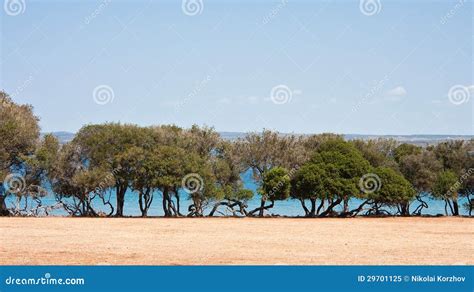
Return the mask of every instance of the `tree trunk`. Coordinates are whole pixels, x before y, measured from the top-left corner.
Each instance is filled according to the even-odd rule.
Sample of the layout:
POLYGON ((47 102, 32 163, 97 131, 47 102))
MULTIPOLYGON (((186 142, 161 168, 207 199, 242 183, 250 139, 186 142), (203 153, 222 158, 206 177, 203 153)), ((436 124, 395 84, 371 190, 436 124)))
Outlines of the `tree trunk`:
POLYGON ((169 190, 166 186, 163 190, 163 197, 162 204, 165 218, 166 217, 171 217, 171 213, 168 207, 169 190))
POLYGON ((248 211, 247 213, 246 209, 248 206, 244 203, 240 201, 234 201, 239 207, 239 211, 243 216, 247 216, 248 215, 248 211))
POLYGON ((10 215, 10 213, 7 208, 5 201, 6 197, 5 195, 0 195, 0 216, 6 216, 10 215))
POLYGON ((93 208, 90 201, 88 199, 86 202, 87 211, 86 212, 86 216, 91 217, 97 217, 98 215, 97 213, 93 208))
POLYGON ((469 194, 467 195, 468 205, 468 209, 469 207, 468 212, 470 218, 472 216, 473 204, 474 198, 472 201, 469 194))
POLYGON ((305 203, 304 199, 300 198, 298 200, 300 201, 301 205, 304 210, 306 218, 307 217, 311 216, 310 215, 310 212, 306 206, 305 203))
POLYGON ((261 204, 259 212, 259 215, 257 216, 262 217, 264 216, 264 209, 265 211, 264 207, 265 205, 265 201, 262 197, 261 204))
POLYGON ((142 217, 145 217, 146 215, 146 210, 144 209, 143 202, 143 194, 140 190, 139 193, 139 207, 142 214, 142 217))
POLYGON ((116 193, 117 199, 116 197, 117 203, 117 209, 116 214, 115 216, 119 217, 123 217, 124 201, 125 194, 127 189, 127 185, 125 184, 118 184, 116 187, 116 193))
POLYGON ((247 215, 244 204, 242 202, 235 200, 227 200, 229 201, 224 201, 218 202, 214 205, 211 211, 208 216, 212 217, 220 206, 226 206, 232 211, 233 215, 233 216, 237 216, 235 212, 239 212, 243 215, 247 215), (238 206, 240 210, 238 211, 237 211, 233 208, 237 207, 238 206))
POLYGON ((182 216, 181 212, 180 211, 180 197, 178 193, 178 191, 175 192, 176 202, 177 214, 178 216, 182 216))
POLYGON ((193 193, 191 199, 192 197, 193 203, 188 208, 189 213, 188 214, 187 216, 190 217, 194 216, 197 217, 203 217, 203 201, 200 193, 193 193))
POLYGON ((309 216, 311 217, 315 217, 316 211, 316 199, 314 198, 312 198, 310 199, 311 203, 311 210, 309 216))
POLYGON ((421 211, 422 213, 423 208, 428 208, 428 207, 427 203, 423 200, 421 195, 417 195, 416 198, 416 200, 421 204, 413 211, 412 215, 413 214, 420 216, 421 216, 421 211))
POLYGON ((452 199, 453 209, 453 215, 455 216, 459 216, 459 208, 457 198, 453 198, 455 199, 452 199))
POLYGON ((409 208, 410 203, 408 202, 404 202, 406 203, 401 203, 400 206, 400 215, 403 216, 408 216, 410 215, 409 208))
POLYGON ((316 210, 316 215, 319 215, 320 212, 324 206, 325 202, 324 198, 323 200, 322 198, 320 204, 318 207, 317 212, 316 210))
POLYGON ((375 215, 380 215, 380 210, 379 212, 380 207, 378 203, 375 203, 374 205, 375 211, 375 215))
POLYGON ((319 217, 324 217, 328 215, 332 210, 335 206, 339 205, 342 201, 341 197, 340 199, 339 197, 338 199, 332 202, 325 211, 320 214, 319 217))
POLYGON ((145 194, 145 198, 144 196, 145 202, 145 208, 146 206, 145 212, 145 216, 146 218, 149 208, 150 208, 153 201, 153 194, 151 189, 147 189, 147 192, 145 194))
POLYGON ((370 200, 366 200, 361 204, 357 208, 350 211, 349 212, 348 214, 353 217, 357 216, 360 211, 362 211, 363 207, 368 203, 370 202, 370 200))
POLYGON ((454 210, 452 204, 451 205, 451 200, 447 198, 445 198, 445 210, 446 216, 450 215, 448 213, 447 207, 449 206, 451 213, 452 214, 454 214, 454 210))
POLYGON ((257 212, 259 212, 259 217, 263 217, 264 213, 264 210, 268 209, 273 208, 274 204, 274 200, 271 200, 271 204, 266 206, 265 207, 265 202, 267 201, 262 200, 261 205, 261 206, 249 212, 248 214, 252 215, 257 212))
POLYGON ((343 213, 348 213, 349 211, 349 206, 348 201, 349 203, 349 198, 346 196, 344 196, 343 205, 343 213))
POLYGON ((140 210, 142 214, 142 217, 147 217, 147 214, 153 200, 153 195, 151 194, 151 190, 150 188, 146 188, 144 192, 143 191, 139 191, 139 204, 140 210))
POLYGON ((208 216, 212 217, 217 210, 219 206, 226 205, 228 204, 225 202, 219 202, 217 203, 213 206, 213 208, 209 214, 208 216))
POLYGON ((168 205, 168 209, 172 217, 173 216, 177 216, 178 214, 177 210, 176 209, 173 201, 171 195, 168 195, 168 200, 167 198, 168 205))

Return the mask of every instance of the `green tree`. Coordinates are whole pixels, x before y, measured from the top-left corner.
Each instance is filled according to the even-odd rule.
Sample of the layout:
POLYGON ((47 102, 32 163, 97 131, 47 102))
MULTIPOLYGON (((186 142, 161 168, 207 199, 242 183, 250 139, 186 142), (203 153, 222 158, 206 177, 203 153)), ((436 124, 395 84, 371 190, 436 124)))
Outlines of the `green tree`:
POLYGON ((110 211, 108 215, 112 215, 115 209, 113 205, 110 201, 110 196, 106 196, 107 191, 115 185, 114 175, 105 168, 96 167, 91 168, 81 148, 73 142, 71 142, 61 147, 51 168, 48 173, 50 183, 58 204, 70 214, 76 216, 97 216, 103 212, 95 210, 93 206, 93 202, 95 198, 100 199, 103 205, 108 207, 110 211))
POLYGON ((116 216, 123 216, 125 195, 133 178, 133 173, 132 168, 134 163, 134 159, 128 151, 134 147, 140 147, 146 150, 151 149, 156 144, 154 133, 151 128, 143 128, 133 125, 111 123, 100 125, 89 125, 82 128, 73 140, 74 144, 82 149, 90 169, 98 168, 103 169, 112 174, 115 181, 116 203, 116 216))
POLYGON ((460 140, 455 141, 451 141, 440 143, 436 145, 433 150, 437 158, 442 164, 444 170, 450 170, 460 176, 464 168, 465 163, 468 153, 467 153, 464 141, 460 140))
POLYGON ((422 151, 421 147, 412 144, 404 143, 403 143, 396 148, 394 152, 394 157, 397 162, 399 162, 401 158, 407 155, 420 154, 422 151))
POLYGON ((460 177, 461 183, 460 189, 459 191, 460 195, 466 197, 467 201, 464 206, 468 213, 471 217, 474 209, 474 198, 470 197, 474 195, 474 139, 472 139, 464 143, 464 150, 466 154, 465 158, 463 161, 463 170, 460 177))
MULTIPOLYGON (((442 168, 441 163, 436 158, 433 152, 428 150, 423 150, 422 152, 414 154, 405 155, 399 159, 399 168, 404 177, 409 181, 417 193, 416 198, 419 203, 413 213, 420 215, 423 209, 429 207, 423 197, 428 193, 432 192, 433 187, 436 180, 437 175, 442 168)), ((409 207, 408 205, 402 209, 403 216, 409 214, 409 207)))
POLYGON ((391 168, 385 167, 377 167, 374 172, 380 180, 380 185, 375 191, 368 194, 368 198, 372 201, 372 208, 368 211, 377 215, 382 214, 383 210, 381 209, 383 206, 394 207, 398 207, 400 214, 404 215, 408 215, 409 213, 403 211, 403 207, 407 205, 415 196, 416 192, 408 181, 399 173, 391 168))
POLYGON ((208 216, 212 216, 217 212, 219 207, 223 206, 230 210, 235 217, 238 212, 243 216, 247 215, 247 201, 251 199, 254 195, 251 190, 244 189, 243 184, 240 178, 240 174, 245 170, 239 162, 238 154, 234 145, 227 141, 221 141, 215 150, 215 155, 211 161, 211 165, 216 187, 216 194, 214 206, 208 216), (238 211, 234 209, 238 207, 238 211))
MULTIPOLYGON (((25 160, 34 154, 39 138, 39 131, 38 118, 34 115, 32 106, 28 105, 19 105, 13 102, 7 93, 0 91, 0 176, 2 183, 5 179, 8 185, 10 183, 15 184, 15 194, 21 197, 25 192, 26 184, 24 175, 25 169, 25 160), (13 175, 17 176, 15 180, 11 179, 13 175)), ((3 183, 0 187, 0 215, 8 215, 9 213, 5 201, 6 197, 13 192, 11 189, 4 189, 3 183)))
POLYGON ((362 154, 365 159, 374 167, 379 167, 383 166, 392 168, 397 170, 397 164, 394 158, 394 153, 397 146, 397 141, 391 139, 387 139, 380 138, 373 140, 355 140, 351 141, 354 145, 362 154))
POLYGON ((48 182, 49 173, 56 159, 59 148, 59 142, 52 134, 46 134, 37 145, 33 154, 28 156, 24 156, 21 168, 22 169, 25 186, 20 192, 16 193, 18 203, 23 197, 25 200, 25 207, 29 205, 29 210, 22 210, 28 215, 36 215, 41 212, 48 214, 50 211, 47 206, 43 206, 42 198, 48 194, 47 190, 42 186, 48 182), (36 203, 34 204, 28 204, 29 197, 36 203))
POLYGON ((185 136, 187 145, 184 148, 188 149, 193 152, 197 153, 200 157, 207 158, 211 156, 213 152, 218 146, 221 141, 220 135, 213 128, 204 126, 205 127, 200 127, 194 124, 190 129, 186 131, 185 136))
POLYGON ((448 215, 448 205, 452 215, 457 216, 459 215, 458 198, 458 192, 461 186, 458 180, 456 173, 451 170, 444 170, 439 173, 433 188, 433 196, 436 198, 445 200, 445 210, 448 215))
POLYGON ((316 164, 326 172, 323 194, 324 193, 328 202, 328 207, 319 216, 325 216, 332 213, 334 208, 343 201, 343 217, 351 213, 348 208, 348 203, 351 197, 364 198, 364 195, 359 187, 359 181, 362 176, 370 171, 371 167, 369 163, 355 147, 354 145, 345 141, 335 140, 331 140, 322 144, 310 161, 310 163, 316 164))
POLYGON ((277 200, 285 200, 289 198, 291 185, 290 181, 290 177, 288 172, 285 168, 281 167, 275 167, 265 173, 263 178, 261 187, 259 189, 259 193, 261 194, 263 203, 260 207, 253 210, 248 214, 252 215, 259 212, 259 216, 263 216, 263 211, 274 207, 274 202, 277 200), (269 205, 264 204, 268 201, 270 201, 269 205))
MULTIPOLYGON (((307 158, 308 154, 304 144, 304 139, 300 139, 293 135, 282 135, 277 132, 274 132, 264 129, 262 133, 248 133, 243 139, 239 139, 236 143, 237 150, 240 156, 240 160, 243 166, 252 169, 254 178, 257 184, 261 187, 262 181, 265 173, 275 167, 284 167, 292 171, 296 170, 307 158)), ((262 196, 261 201, 261 206, 258 208, 259 212, 259 216, 263 216, 266 199, 262 196)))
POLYGON ((306 163, 297 171, 291 181, 291 194, 292 198, 299 200, 307 217, 313 217, 319 214, 326 195, 324 186, 326 185, 327 176, 325 169, 321 164, 310 163, 306 163), (311 201, 311 209, 308 209, 305 203, 305 199, 311 201), (317 199, 321 200, 320 207, 316 211, 316 204, 317 199))
MULTIPOLYGON (((154 160, 156 161, 154 169, 156 173, 156 184, 159 188, 162 194, 162 204, 164 213, 166 217, 173 216, 177 216, 181 215, 180 210, 180 204, 179 189, 183 188, 183 179, 186 175, 195 173, 198 174, 201 170, 200 168, 202 161, 197 154, 188 152, 184 149, 171 146, 158 146, 154 151, 154 160), (176 204, 172 199, 173 195, 176 199, 176 204)), ((195 188, 200 189, 204 186, 200 185, 195 188)), ((199 180, 197 182, 201 183, 199 180)))
POLYGON ((159 187, 157 183, 157 173, 156 171, 158 162, 156 158, 157 158, 152 151, 143 149, 143 148, 135 146, 127 150, 127 154, 130 158, 131 164, 130 171, 131 169, 131 179, 130 186, 132 190, 138 193, 139 207, 143 217, 146 217, 153 201, 153 195, 156 189, 159 187))

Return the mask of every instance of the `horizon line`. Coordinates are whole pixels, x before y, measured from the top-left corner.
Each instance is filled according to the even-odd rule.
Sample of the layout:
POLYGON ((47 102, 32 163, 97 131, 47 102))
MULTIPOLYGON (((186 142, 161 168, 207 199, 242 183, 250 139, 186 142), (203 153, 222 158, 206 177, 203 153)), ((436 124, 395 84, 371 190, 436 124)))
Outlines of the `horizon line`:
MULTIPOLYGON (((333 134, 342 135, 365 136, 423 136, 452 136, 473 137, 474 139, 474 134, 427 134, 429 133, 423 134, 373 134, 363 133, 365 134, 357 133, 340 133, 328 131, 327 132, 311 133, 305 133, 285 132, 281 132, 276 130, 268 129, 264 130, 270 130, 276 132, 280 134, 295 135, 319 135, 328 133, 333 134)), ((255 133, 259 133, 263 132, 263 129, 259 131, 216 131, 217 133, 222 134, 240 134, 255 133)), ((58 130, 60 131, 41 131, 40 134, 46 134, 65 133, 74 135, 78 133, 77 132, 58 130)))

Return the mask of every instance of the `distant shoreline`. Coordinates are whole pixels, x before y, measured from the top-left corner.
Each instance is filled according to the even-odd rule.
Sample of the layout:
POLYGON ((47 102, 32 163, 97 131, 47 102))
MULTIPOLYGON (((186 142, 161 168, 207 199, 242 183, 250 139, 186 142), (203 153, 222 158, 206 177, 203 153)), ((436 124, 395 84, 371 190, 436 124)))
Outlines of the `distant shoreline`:
MULTIPOLYGON (((474 135, 463 135, 423 134, 392 135, 390 134, 385 135, 365 134, 342 134, 346 140, 362 139, 363 140, 383 138, 381 139, 394 139, 400 142, 404 142, 418 145, 425 144, 435 144, 451 140, 467 140, 474 139, 474 135)), ((74 137, 75 133, 64 131, 58 131, 54 132, 45 132, 41 135, 52 134, 60 140, 63 144, 71 141, 74 137)), ((247 133, 245 132, 229 132, 224 131, 218 132, 224 140, 233 140, 244 137, 247 133)), ((281 133, 282 136, 289 135, 305 136, 312 135, 316 135, 317 133, 313 134, 299 133, 281 133)))

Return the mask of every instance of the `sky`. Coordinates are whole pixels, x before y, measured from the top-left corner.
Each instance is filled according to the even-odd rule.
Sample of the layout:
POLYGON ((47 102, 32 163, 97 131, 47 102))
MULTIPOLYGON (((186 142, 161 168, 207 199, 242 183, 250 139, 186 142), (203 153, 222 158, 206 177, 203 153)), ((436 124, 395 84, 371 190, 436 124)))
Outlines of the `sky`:
POLYGON ((175 124, 186 128, 193 124, 213 126, 219 131, 259 131, 264 128, 289 133, 319 133, 326 132, 366 134, 473 134, 474 85, 473 76, 473 1, 400 1, 378 0, 344 1, 235 1, 188 0, 180 1, 48 1, 4 0, 1 16, 0 87, 12 96, 15 102, 33 105, 43 131, 78 131, 84 124, 110 122, 136 123, 140 125, 175 124))

